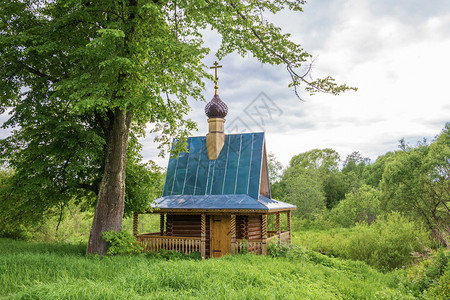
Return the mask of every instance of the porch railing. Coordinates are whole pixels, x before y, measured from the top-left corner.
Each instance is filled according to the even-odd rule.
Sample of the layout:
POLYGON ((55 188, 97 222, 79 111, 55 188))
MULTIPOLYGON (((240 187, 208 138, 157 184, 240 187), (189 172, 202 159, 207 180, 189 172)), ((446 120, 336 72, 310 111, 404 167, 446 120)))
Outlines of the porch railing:
MULTIPOLYGON (((285 243, 289 242, 289 231, 282 231, 280 237, 280 241, 285 243)), ((272 240, 279 237, 276 231, 268 231, 268 236, 267 243, 268 243, 272 240)))
POLYGON ((243 252, 246 247, 248 253, 262 254, 262 244, 261 240, 252 240, 236 239, 235 248, 235 253, 243 252))
POLYGON ((143 252, 157 252, 161 250, 161 249, 178 251, 185 254, 189 254, 193 252, 200 252, 201 241, 201 237, 183 237, 154 235, 152 234, 140 234, 136 236, 138 242, 143 248, 143 252))

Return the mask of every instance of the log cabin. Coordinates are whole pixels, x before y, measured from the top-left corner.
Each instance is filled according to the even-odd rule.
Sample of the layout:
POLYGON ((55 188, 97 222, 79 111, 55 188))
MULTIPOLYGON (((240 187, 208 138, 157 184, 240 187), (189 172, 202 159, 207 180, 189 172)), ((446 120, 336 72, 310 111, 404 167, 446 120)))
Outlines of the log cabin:
POLYGON ((172 157, 169 161, 162 197, 155 200, 151 210, 143 213, 160 214, 160 232, 138 234, 138 220, 140 213, 134 213, 133 233, 145 251, 174 250, 187 254, 198 251, 203 258, 215 258, 243 251, 266 255, 268 243, 272 240, 289 243, 291 239, 291 211, 297 208, 294 205, 272 199, 271 195, 264 133, 224 134, 225 117, 229 109, 218 95, 217 72, 218 64, 215 63, 216 74, 215 79, 215 95, 205 108, 205 112, 208 117, 209 133, 205 136, 187 138, 187 152, 180 153, 177 158, 172 157), (287 223, 283 231, 281 221, 283 213, 286 217, 282 219, 287 223), (268 230, 271 223, 275 230, 268 230))

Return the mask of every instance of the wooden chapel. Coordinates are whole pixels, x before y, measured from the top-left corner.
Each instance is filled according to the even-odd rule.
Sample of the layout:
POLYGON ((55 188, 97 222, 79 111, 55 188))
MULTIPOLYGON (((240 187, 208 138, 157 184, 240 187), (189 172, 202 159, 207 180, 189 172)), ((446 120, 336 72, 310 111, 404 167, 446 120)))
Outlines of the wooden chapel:
POLYGON ((216 61, 214 65, 215 73, 215 95, 205 108, 205 112, 208 117, 209 133, 205 136, 187 138, 188 152, 181 153, 178 157, 169 160, 162 197, 155 200, 152 210, 144 213, 160 214, 160 232, 138 234, 138 218, 140 213, 134 213, 133 233, 145 251, 174 250, 188 254, 195 251, 200 252, 203 258, 215 258, 245 250, 262 255, 267 254, 267 244, 276 237, 280 242, 291 242, 291 212, 296 206, 272 199, 269 179, 264 132, 225 135, 224 130, 225 117, 229 111, 226 105, 219 97, 217 82, 217 68, 221 68, 216 61), (268 218, 272 218, 275 216, 276 230, 268 230, 268 218), (286 230, 281 231, 281 214, 286 214, 286 230))

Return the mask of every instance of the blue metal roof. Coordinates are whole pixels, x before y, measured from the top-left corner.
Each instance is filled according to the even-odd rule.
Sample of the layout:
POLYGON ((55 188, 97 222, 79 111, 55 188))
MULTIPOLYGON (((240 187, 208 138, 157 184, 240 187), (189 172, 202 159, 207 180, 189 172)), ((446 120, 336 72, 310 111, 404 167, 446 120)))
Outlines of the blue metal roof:
POLYGON ((230 134, 226 136, 224 145, 217 159, 210 161, 208 157, 206 145, 206 137, 191 137, 187 139, 187 144, 188 152, 184 152, 179 154, 178 158, 170 158, 163 192, 163 196, 182 195, 248 195, 256 200, 259 196, 264 140, 264 133, 260 133, 230 134))
POLYGON ((181 209, 210 210, 224 210, 228 209, 237 210, 267 210, 290 209, 295 209, 297 206, 262 196, 259 196, 258 200, 247 195, 237 194, 233 195, 175 195, 162 197, 155 200, 155 204, 152 205, 153 208, 157 207, 160 209, 170 209, 174 210, 181 209))
POLYGON ((260 195, 261 176, 264 153, 264 133, 245 133, 239 134, 226 135, 225 142, 217 160, 209 161, 206 145, 206 137, 192 137, 187 139, 188 152, 179 153, 178 158, 170 158, 162 197, 155 200, 153 208, 176 210, 190 209, 197 210, 286 210, 295 209, 296 206, 260 195))

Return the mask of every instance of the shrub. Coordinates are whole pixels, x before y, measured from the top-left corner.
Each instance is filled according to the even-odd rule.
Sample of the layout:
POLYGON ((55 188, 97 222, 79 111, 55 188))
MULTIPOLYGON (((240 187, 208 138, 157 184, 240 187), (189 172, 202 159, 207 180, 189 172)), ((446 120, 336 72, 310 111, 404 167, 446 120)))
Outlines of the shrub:
POLYGON ((287 244, 288 243, 279 242, 278 239, 273 239, 268 245, 268 252, 270 256, 275 257, 284 257, 292 259, 306 259, 307 253, 307 249, 299 245, 287 244))
POLYGON ((367 185, 363 185, 358 190, 348 193, 342 201, 340 201, 338 205, 330 211, 330 219, 341 226, 348 227, 353 226, 358 223, 365 222, 369 224, 375 221, 380 213, 380 192, 376 189, 367 185))
POLYGON ((383 218, 378 220, 370 226, 365 223, 358 224, 355 228, 354 234, 350 236, 347 250, 345 256, 348 258, 356 260, 362 260, 373 266, 381 270, 388 270, 407 265, 413 261, 412 252, 424 252, 424 247, 428 242, 428 234, 419 226, 398 213, 393 213, 383 218))
POLYGON ((103 232, 103 239, 108 242, 109 242, 109 246, 107 252, 108 255, 127 254, 136 254, 141 252, 142 248, 137 242, 134 236, 130 234, 123 231, 118 232, 111 230, 109 231, 103 232))
POLYGON ((447 269, 447 270, 439 280, 438 284, 430 289, 431 290, 426 294, 434 299, 450 299, 450 269, 447 269))
POLYGON ((270 256, 275 257, 286 257, 289 251, 291 251, 292 247, 291 245, 284 243, 280 243, 278 239, 274 239, 268 244, 267 249, 270 256))
POLYGON ((450 299, 449 294, 450 296, 450 278, 449 269, 450 261, 450 251, 440 249, 439 251, 434 253, 429 257, 423 260, 416 265, 408 269, 407 272, 405 285, 409 290, 413 291, 414 295, 418 297, 425 291, 425 294, 432 296, 433 299, 450 299), (447 295, 447 297, 443 296, 447 295))
POLYGON ((32 236, 30 230, 23 225, 11 226, 6 225, 1 223, 3 222, 0 219, 0 237, 9 238, 17 240, 31 240, 32 236))

